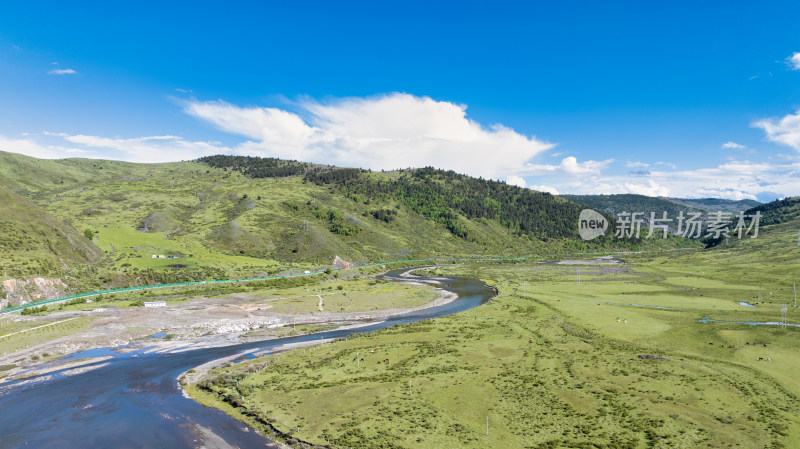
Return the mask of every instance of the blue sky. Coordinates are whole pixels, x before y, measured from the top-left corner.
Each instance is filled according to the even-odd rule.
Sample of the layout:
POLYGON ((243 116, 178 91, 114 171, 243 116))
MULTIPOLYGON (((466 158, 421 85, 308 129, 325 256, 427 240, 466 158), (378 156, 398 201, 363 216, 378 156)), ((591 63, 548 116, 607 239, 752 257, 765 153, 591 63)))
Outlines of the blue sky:
POLYGON ((376 169, 431 165, 558 193, 637 193, 688 197, 711 196, 768 200, 800 193, 800 8, 795 2, 639 2, 425 3, 399 2, 240 2, 229 6, 215 3, 75 2, 45 6, 28 3, 0 4, 0 149, 42 157, 101 157, 145 162, 188 159, 219 152, 284 157, 376 169))

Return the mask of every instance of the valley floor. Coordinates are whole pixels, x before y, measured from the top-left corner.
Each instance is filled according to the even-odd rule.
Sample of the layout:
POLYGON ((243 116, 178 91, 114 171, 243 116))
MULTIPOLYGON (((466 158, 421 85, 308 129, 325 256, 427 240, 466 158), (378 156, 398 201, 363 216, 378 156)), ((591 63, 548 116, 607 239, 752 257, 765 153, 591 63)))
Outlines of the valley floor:
MULTIPOLYGON (((499 290, 491 303, 461 313, 351 337, 311 349, 283 348, 286 352, 230 365, 208 364, 181 377, 188 394, 202 404, 220 409, 259 431, 278 432, 287 443, 332 447, 400 448, 709 447, 800 447, 800 390, 797 328, 736 323, 776 323, 782 304, 791 303, 791 278, 800 272, 799 249, 793 247, 778 255, 765 249, 782 241, 766 239, 747 249, 736 247, 682 254, 634 254, 611 260, 511 263, 478 263, 423 269, 421 274, 476 277, 499 290)), ((0 377, 22 379, 55 367, 47 363, 60 355, 91 347, 121 346, 133 342, 162 352, 264 339, 355 324, 447 301, 432 286, 395 284, 372 279, 336 279, 328 276, 315 283, 280 289, 253 288, 212 297, 169 299, 167 308, 147 309, 122 301, 74 305, 45 316, 3 318, 0 347, 0 377)), ((798 309, 789 307, 788 320, 796 325, 798 309)))
POLYGON ((43 316, 23 316, 13 314, 0 318, 0 381, 57 369, 53 362, 61 356, 95 348, 135 346, 152 346, 154 351, 164 351, 225 345, 241 342, 263 340, 342 326, 362 324, 379 320, 387 316, 437 306, 453 300, 453 295, 426 284, 399 284, 361 279, 339 280, 327 278, 315 284, 287 289, 260 289, 214 297, 186 298, 168 302, 168 306, 154 308, 130 307, 128 301, 106 301, 67 307, 65 311, 51 313, 43 316))
MULTIPOLYGON (((800 383, 794 374, 800 369, 796 328, 700 322, 704 317, 739 322, 774 322, 787 290, 769 292, 732 269, 721 269, 719 252, 678 257, 627 258, 626 264, 528 264, 466 265, 444 269, 444 274, 477 277, 497 287, 500 293, 490 304, 455 315, 379 331, 305 351, 266 357, 211 371, 205 378, 187 389, 201 403, 218 408, 256 428, 265 430, 265 422, 288 438, 326 447, 425 448, 498 447, 518 448, 581 447, 798 447, 800 443, 800 383)), ((782 274, 776 267, 764 267, 764 273, 782 274)), ((730 253, 728 262, 736 262, 741 255, 730 253)))

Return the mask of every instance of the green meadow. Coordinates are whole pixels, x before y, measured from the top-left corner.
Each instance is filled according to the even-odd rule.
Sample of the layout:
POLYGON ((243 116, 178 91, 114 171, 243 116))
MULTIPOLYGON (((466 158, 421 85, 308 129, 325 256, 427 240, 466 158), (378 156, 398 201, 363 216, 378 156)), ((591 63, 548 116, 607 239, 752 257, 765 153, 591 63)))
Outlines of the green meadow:
MULTIPOLYGON (((334 279, 323 283, 279 291, 271 290, 256 290, 244 297, 244 299, 254 298, 258 302, 269 306, 269 311, 279 313, 289 313, 293 314, 322 312, 345 313, 416 307, 432 302, 438 296, 431 286, 402 285, 387 281, 365 279, 343 280, 334 279)), ((226 301, 223 296, 220 301, 226 301)))
POLYGON ((14 322, 7 319, 0 323, 0 355, 8 354, 54 340, 58 338, 89 329, 89 325, 94 318, 82 317, 75 319, 55 319, 44 321, 28 322, 14 322))
POLYGON ((312 348, 293 351, 215 370, 202 382, 189 388, 193 396, 285 441, 302 441, 327 447, 432 448, 490 447, 529 448, 582 447, 630 448, 649 447, 800 447, 800 387, 799 328, 706 322, 702 319, 736 322, 779 322, 781 305, 789 303, 788 322, 800 324, 800 310, 793 307, 792 279, 800 275, 800 252, 796 239, 799 221, 764 227, 758 239, 734 240, 713 249, 685 253, 627 255, 621 265, 559 265, 551 263, 501 264, 469 264, 438 269, 445 274, 475 277, 499 288, 499 295, 487 305, 452 316, 396 327, 312 348))

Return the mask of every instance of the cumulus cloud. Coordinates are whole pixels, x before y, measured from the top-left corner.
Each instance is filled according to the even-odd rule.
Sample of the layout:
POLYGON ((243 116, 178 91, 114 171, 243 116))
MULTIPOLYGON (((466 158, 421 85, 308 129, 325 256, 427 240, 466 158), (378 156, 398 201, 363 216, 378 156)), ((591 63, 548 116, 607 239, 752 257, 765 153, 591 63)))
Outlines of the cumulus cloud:
POLYGON ((202 156, 230 152, 230 149, 207 142, 198 142, 188 141, 176 136, 167 135, 132 138, 111 138, 87 135, 77 135, 57 134, 69 142, 100 150, 114 150, 123 156, 125 160, 136 162, 166 162, 180 160, 189 160, 202 156))
POLYGON ((794 114, 788 114, 779 120, 771 119, 765 119, 757 121, 752 124, 753 127, 760 128, 765 132, 767 140, 777 143, 792 147, 796 150, 800 151, 800 109, 794 114))
POLYGON ((323 103, 313 100, 304 100, 296 103, 297 112, 277 108, 257 107, 241 107, 222 101, 199 102, 193 101, 184 104, 184 112, 224 130, 250 139, 233 149, 238 154, 277 157, 337 165, 379 169, 427 166, 450 169, 475 176, 500 179, 512 174, 519 175, 526 172, 523 168, 533 157, 555 146, 532 136, 524 135, 500 124, 484 126, 467 117, 466 106, 402 93, 394 93, 377 97, 341 99, 323 103))
POLYGON ((69 68, 65 69, 55 69, 48 71, 48 74, 57 75, 67 75, 78 74, 76 73, 78 72, 73 69, 69 68))
POLYGON ((545 180, 562 192, 580 194, 600 194, 633 193, 655 196, 665 196, 695 198, 712 197, 740 200, 762 198, 766 192, 778 192, 784 196, 800 194, 800 162, 795 161, 785 163, 761 163, 746 161, 731 161, 714 167, 688 170, 651 170, 650 174, 633 177, 628 174, 619 174, 587 175, 573 178, 555 177, 545 180))
MULTIPOLYGON (((654 196, 745 198, 762 198, 777 192, 781 195, 800 195, 800 159, 790 158, 780 163, 757 163, 746 161, 733 161, 711 168, 680 170, 673 163, 661 161, 648 163, 627 160, 628 174, 612 168, 613 159, 580 161, 574 156, 562 156, 559 163, 545 164, 535 158, 555 146, 531 135, 525 135, 502 125, 482 125, 468 117, 466 106, 424 97, 396 93, 376 97, 343 99, 324 102, 305 99, 281 108, 238 106, 222 101, 185 101, 180 104, 186 113, 235 136, 240 142, 227 146, 217 142, 194 141, 170 134, 139 137, 109 137, 86 134, 49 133, 11 138, 0 136, 0 150, 21 153, 43 158, 75 157, 99 157, 139 162, 162 162, 192 159, 209 154, 231 154, 265 156, 372 169, 389 169, 430 165, 486 178, 504 179, 507 183, 550 193, 600 194, 605 193, 636 193, 654 196)), ((777 119, 754 121, 753 126, 764 130, 767 139, 800 150, 800 116, 799 112, 777 119)), ((721 148, 736 150, 747 149, 735 142, 725 142, 721 148)))
POLYGON ((590 160, 580 164, 575 156, 570 156, 563 159, 559 165, 545 164, 526 164, 523 171, 525 174, 537 175, 558 173, 570 175, 584 175, 591 174, 598 175, 615 160, 609 159, 602 161, 596 161, 590 160))
MULTIPOLYGON (((137 162, 162 162, 191 159, 212 154, 231 154, 276 157, 343 166, 379 169, 431 166, 487 178, 502 179, 513 176, 517 185, 526 174, 540 170, 548 171, 550 167, 531 165, 531 159, 555 146, 529 135, 524 135, 500 124, 484 126, 469 118, 463 105, 400 93, 376 97, 343 99, 324 102, 306 99, 292 105, 293 110, 262 107, 241 107, 222 101, 184 101, 181 106, 186 113, 211 124, 224 131, 245 138, 239 143, 228 146, 215 142, 192 141, 175 135, 162 135, 139 137, 110 137, 87 134, 46 133, 42 136, 7 143, 8 150, 40 157, 69 157, 79 153, 137 162), (72 151, 65 151, 64 144, 72 145, 72 151)), ((605 163, 592 161, 578 163, 574 156, 563 160, 556 170, 566 174, 595 173, 602 169, 605 163)))
POLYGON ((188 141, 176 136, 156 136, 133 138, 114 138, 86 135, 71 135, 63 133, 44 132, 40 137, 25 133, 22 138, 10 138, 0 135, 0 151, 6 151, 44 159, 53 159, 73 157, 101 158, 122 160, 134 162, 165 162, 194 159, 201 156, 224 153, 231 153, 231 149, 212 142, 198 142, 188 141))
POLYGON ((791 70, 800 70, 800 52, 794 52, 792 55, 786 58, 787 65, 789 66, 791 70))
POLYGON ((524 188, 527 186, 525 179, 519 176, 511 175, 506 178, 506 183, 510 185, 514 185, 519 187, 524 188))
POLYGON ((660 184, 651 179, 643 183, 633 183, 627 182, 623 184, 627 193, 637 194, 651 196, 669 196, 670 189, 660 184))
POLYGON ((554 187, 545 185, 531 185, 529 189, 533 190, 550 193, 553 195, 559 195, 559 194, 558 190, 554 187))
POLYGON ((42 159, 55 159, 61 157, 59 151, 51 146, 41 144, 30 138, 22 139, 16 139, 10 138, 0 135, 0 151, 12 152, 42 159))
POLYGON ((746 146, 730 141, 723 144, 722 144, 721 148, 726 149, 735 149, 733 150, 740 149, 744 149, 747 147, 746 146))

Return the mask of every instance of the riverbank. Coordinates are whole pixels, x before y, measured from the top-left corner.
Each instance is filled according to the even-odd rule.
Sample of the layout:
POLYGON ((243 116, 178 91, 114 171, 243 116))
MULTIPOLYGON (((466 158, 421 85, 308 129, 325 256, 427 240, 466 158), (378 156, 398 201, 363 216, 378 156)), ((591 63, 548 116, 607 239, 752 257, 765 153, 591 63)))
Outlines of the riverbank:
MULTIPOLYGON (((275 309, 292 307, 285 304, 306 302, 310 297, 315 309, 317 294, 294 295, 296 289, 281 293, 268 295, 246 294, 232 295, 226 298, 202 298, 158 309, 117 309, 113 307, 102 307, 86 311, 53 313, 45 318, 58 322, 71 322, 78 318, 92 317, 92 324, 90 328, 5 355, 0 356, 0 383, 23 377, 30 377, 45 370, 51 371, 60 369, 59 357, 92 349, 113 348, 121 353, 143 350, 154 353, 171 353, 196 349, 217 347, 249 342, 265 341, 327 329, 366 325, 380 321, 389 316, 419 311, 448 304, 458 296, 433 286, 435 282, 420 282, 410 278, 403 281, 403 292, 419 301, 434 297, 417 306, 353 312, 314 311, 307 313, 276 313, 275 309)), ((360 295, 374 294, 377 298, 398 291, 393 285, 376 284, 356 292, 360 295)), ((361 301, 352 288, 335 294, 355 296, 355 301, 361 301)), ((383 305, 391 305, 392 301, 384 301, 383 305)), ((24 318, 35 321, 38 317, 24 318)))
MULTIPOLYGON (((162 346, 181 343, 165 339, 165 335, 156 335, 147 340, 163 340, 159 345, 128 345, 112 349, 93 350, 75 355, 73 359, 112 355, 108 360, 98 360, 76 369, 97 367, 81 374, 60 376, 58 371, 28 379, 37 385, 13 383, 0 387, 0 408, 13 409, 20 419, 0 423, 0 434, 4 435, 2 447, 52 447, 56 442, 87 447, 114 447, 120 440, 139 447, 195 448, 200 447, 280 447, 264 437, 267 433, 260 433, 214 409, 202 405, 182 395, 175 379, 179 374, 214 359, 237 358, 267 352, 288 350, 305 341, 321 340, 336 340, 321 347, 332 346, 347 338, 357 338, 383 328, 457 313, 480 305, 495 292, 475 280, 482 293, 452 301, 453 296, 437 294, 436 301, 405 309, 406 313, 387 317, 376 322, 353 322, 314 334, 288 336, 280 340, 256 341, 214 347, 166 349, 162 346), (81 429, 92 428, 91 432, 84 435, 81 429), (80 442, 74 439, 77 434, 83 436, 80 442), (61 424, 54 427, 48 424, 56 421, 61 424), (40 430, 47 425, 46 433, 40 430), (48 423, 40 421, 45 416, 48 423)), ((311 353, 319 346, 306 349, 311 353)), ((399 271, 390 273, 396 277, 399 271)))

